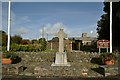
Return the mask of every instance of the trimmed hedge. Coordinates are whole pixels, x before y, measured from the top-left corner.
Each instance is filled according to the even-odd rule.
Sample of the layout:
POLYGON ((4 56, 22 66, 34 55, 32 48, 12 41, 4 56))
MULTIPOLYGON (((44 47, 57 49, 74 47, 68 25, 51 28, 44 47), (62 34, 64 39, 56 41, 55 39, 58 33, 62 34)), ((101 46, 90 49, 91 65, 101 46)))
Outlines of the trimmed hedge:
MULTIPOLYGON (((13 52, 19 51, 32 52, 45 51, 47 49, 45 48, 39 44, 35 45, 30 44, 32 45, 25 45, 15 44, 11 44, 10 51, 15 51, 13 52)), ((4 48, 1 50, 6 51, 6 47, 2 47, 4 48)))

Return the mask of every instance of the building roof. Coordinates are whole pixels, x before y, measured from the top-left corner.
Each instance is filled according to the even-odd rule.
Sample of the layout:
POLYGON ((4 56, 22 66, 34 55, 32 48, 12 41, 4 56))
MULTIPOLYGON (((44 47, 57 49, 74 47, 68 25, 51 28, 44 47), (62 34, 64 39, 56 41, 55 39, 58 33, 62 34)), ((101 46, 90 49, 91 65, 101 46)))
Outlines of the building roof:
POLYGON ((72 39, 79 40, 86 41, 90 41, 97 40, 97 38, 95 37, 70 37, 67 39, 74 40, 72 39))

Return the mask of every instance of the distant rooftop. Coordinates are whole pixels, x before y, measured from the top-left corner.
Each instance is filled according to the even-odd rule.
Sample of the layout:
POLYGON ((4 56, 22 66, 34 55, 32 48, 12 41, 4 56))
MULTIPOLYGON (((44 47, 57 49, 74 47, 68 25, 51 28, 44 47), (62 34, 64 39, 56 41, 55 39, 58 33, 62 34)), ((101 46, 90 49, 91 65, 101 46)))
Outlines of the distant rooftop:
POLYGON ((97 40, 97 38, 95 37, 89 37, 88 38, 87 33, 82 33, 82 37, 68 37, 68 39, 73 39, 77 40, 90 41, 97 40))

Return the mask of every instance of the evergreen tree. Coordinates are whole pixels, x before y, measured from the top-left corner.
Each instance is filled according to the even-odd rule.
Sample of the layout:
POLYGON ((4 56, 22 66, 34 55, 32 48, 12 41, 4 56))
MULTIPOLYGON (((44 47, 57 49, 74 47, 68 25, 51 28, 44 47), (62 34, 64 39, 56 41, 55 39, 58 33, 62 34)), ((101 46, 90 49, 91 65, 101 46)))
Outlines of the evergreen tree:
POLYGON ((41 38, 40 37, 39 42, 41 46, 41 51, 47 50, 46 49, 46 47, 47 43, 45 38, 41 38))
POLYGON ((2 46, 7 46, 7 35, 5 31, 0 31, 0 39, 1 41, 0 42, 2 46))
MULTIPOLYGON (((110 40, 110 2, 104 2, 104 7, 103 11, 106 12, 100 17, 102 18, 98 21, 97 26, 98 26, 97 29, 98 35, 99 33, 98 39, 105 39, 110 40)), ((115 48, 119 49, 120 45, 120 34, 119 36, 120 32, 120 2, 113 2, 112 7, 112 34, 113 44, 113 48, 115 48)))

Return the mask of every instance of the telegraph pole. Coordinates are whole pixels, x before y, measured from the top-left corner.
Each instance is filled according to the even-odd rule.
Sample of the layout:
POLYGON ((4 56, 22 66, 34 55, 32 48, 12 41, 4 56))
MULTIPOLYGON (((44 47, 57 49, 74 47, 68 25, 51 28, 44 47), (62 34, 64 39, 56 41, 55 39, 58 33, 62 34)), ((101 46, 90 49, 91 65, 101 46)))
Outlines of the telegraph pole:
POLYGON ((10 31, 11 21, 10 16, 11 18, 11 10, 10 9, 11 5, 11 1, 9 0, 8 1, 8 38, 7 47, 7 51, 11 50, 10 49, 10 31))

